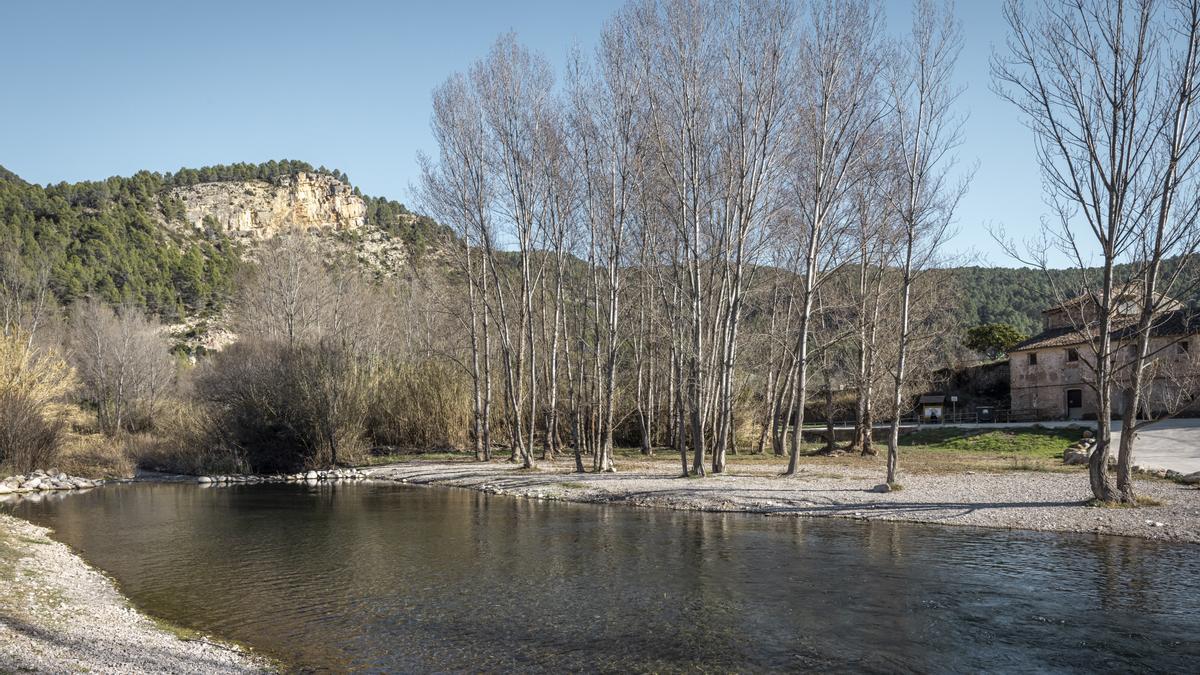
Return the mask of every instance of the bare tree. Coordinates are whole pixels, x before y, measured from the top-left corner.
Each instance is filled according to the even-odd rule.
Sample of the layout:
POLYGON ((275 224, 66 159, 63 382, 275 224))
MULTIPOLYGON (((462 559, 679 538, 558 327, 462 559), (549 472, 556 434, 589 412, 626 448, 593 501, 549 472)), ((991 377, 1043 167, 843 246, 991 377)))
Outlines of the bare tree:
POLYGON ((495 177, 496 197, 491 206, 502 228, 515 240, 518 256, 518 279, 515 284, 500 274, 495 260, 499 245, 491 235, 483 238, 485 254, 492 257, 489 266, 494 284, 496 306, 514 459, 519 455, 524 468, 532 467, 535 430, 538 418, 536 325, 534 307, 546 260, 536 252, 543 234, 538 214, 544 194, 537 190, 539 168, 537 156, 543 136, 542 129, 551 117, 553 77, 548 61, 519 44, 513 34, 504 35, 499 39, 487 57, 473 66, 470 77, 482 109, 486 139, 488 169, 495 177))
POLYGON ((83 398, 96 408, 99 426, 104 433, 112 435, 146 423, 152 418, 175 376, 175 363, 170 354, 168 342, 161 328, 145 316, 141 310, 128 305, 117 312, 94 298, 75 304, 71 312, 69 345, 71 362, 80 378, 83 398))
POLYGON ((31 347, 54 301, 50 291, 50 265, 43 259, 34 261, 32 274, 25 271, 19 253, 13 249, 0 252, 0 334, 7 337, 21 332, 31 347))
POLYGON ((893 60, 890 89, 895 115, 891 135, 893 179, 887 194, 896 216, 901 245, 897 267, 900 275, 898 348, 892 375, 892 416, 888 441, 887 483, 894 483, 897 477, 899 430, 906 399, 912 331, 913 287, 920 276, 935 265, 940 247, 948 235, 955 209, 966 188, 966 179, 954 184, 951 174, 954 166, 953 152, 961 140, 962 120, 954 108, 959 92, 951 80, 961 45, 961 31, 949 5, 936 8, 931 0, 918 0, 914 9, 912 36, 893 60))
POLYGON ((877 130, 885 114, 881 77, 887 54, 881 39, 882 12, 877 2, 825 2, 813 4, 810 33, 801 44, 802 92, 794 153, 792 186, 795 202, 795 239, 801 253, 798 257, 801 284, 797 310, 798 324, 795 352, 797 363, 796 393, 790 415, 797 427, 791 442, 791 457, 785 475, 796 474, 808 382, 809 339, 814 301, 822 284, 840 264, 856 215, 851 197, 857 185, 868 178, 871 158, 883 135, 877 130))
POLYGON ((577 67, 571 82, 571 123, 575 161, 580 170, 583 208, 588 236, 587 258, 594 271, 593 315, 596 328, 593 343, 598 385, 599 431, 594 459, 594 471, 614 472, 613 451, 618 354, 623 342, 619 332, 626 248, 638 199, 637 192, 643 173, 643 160, 638 151, 642 141, 642 106, 647 82, 639 71, 639 27, 628 15, 620 14, 606 27, 596 53, 594 73, 577 67))
POLYGON ((1163 411, 1167 415, 1175 415, 1198 390, 1187 375, 1174 377, 1171 385, 1154 388, 1157 374, 1172 378, 1152 340, 1159 325, 1174 318, 1166 310, 1172 296, 1196 289, 1197 278, 1191 258, 1200 246, 1200 228, 1196 225, 1200 210, 1200 193, 1196 188, 1195 166, 1200 156, 1200 128, 1193 114, 1200 92, 1196 74, 1200 64, 1200 0, 1185 0, 1175 3, 1162 39, 1167 53, 1162 60, 1161 84, 1164 96, 1159 146, 1153 152, 1153 163, 1146 167, 1155 173, 1157 192, 1150 201, 1153 210, 1135 244, 1134 261, 1140 271, 1136 280, 1142 291, 1132 358, 1124 386, 1124 405, 1117 468, 1117 493, 1122 503, 1137 504, 1132 475, 1134 447, 1138 432, 1154 419, 1139 421, 1139 411, 1144 407, 1163 411), (1164 275, 1163 264, 1168 257, 1177 257, 1178 263, 1174 271, 1164 275))
POLYGON ((1125 413, 1137 416, 1150 354, 1150 338, 1168 290, 1180 288, 1175 279, 1161 279, 1163 258, 1195 251, 1195 196, 1192 176, 1197 138, 1191 112, 1195 102, 1197 3, 1173 2, 1167 17, 1156 0, 1044 0, 1031 9, 1012 1, 1004 8, 1010 31, 1007 57, 995 57, 993 67, 998 90, 1024 113, 1038 142, 1038 156, 1054 218, 1043 226, 1044 241, 1031 248, 1028 258, 1043 269, 1048 268, 1047 250, 1064 254, 1076 269, 1069 286, 1054 289, 1088 348, 1089 385, 1097 397, 1098 439, 1088 465, 1093 497, 1103 501, 1135 501, 1130 471, 1138 423, 1130 418, 1130 434, 1123 436, 1116 488, 1106 470, 1111 452, 1111 423, 1117 386, 1120 343, 1114 332, 1128 321, 1122 306, 1138 296, 1135 358, 1131 361, 1125 413), (1093 271, 1092 252, 1099 249, 1099 271, 1093 271), (1132 263, 1130 273, 1118 268, 1122 262, 1132 263))
POLYGON ((484 253, 483 242, 492 230, 491 219, 492 183, 486 167, 486 150, 482 111, 466 79, 456 74, 434 91, 432 129, 439 146, 439 154, 436 164, 431 158, 421 157, 422 177, 420 192, 422 204, 426 210, 453 228, 458 240, 456 260, 466 281, 470 350, 469 366, 473 390, 473 438, 477 460, 491 459, 491 321, 489 297, 491 272, 489 268, 491 258, 484 253))

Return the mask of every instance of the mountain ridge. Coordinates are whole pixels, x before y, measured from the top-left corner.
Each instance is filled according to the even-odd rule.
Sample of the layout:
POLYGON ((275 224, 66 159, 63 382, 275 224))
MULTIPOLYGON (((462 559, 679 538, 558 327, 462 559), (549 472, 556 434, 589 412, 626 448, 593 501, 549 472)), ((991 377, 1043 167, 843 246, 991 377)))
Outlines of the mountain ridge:
MULTIPOLYGON (((34 184, 0 165, 0 252, 9 252, 3 263, 27 278, 41 266, 49 267, 51 288, 63 304, 93 294, 108 302, 139 304, 169 321, 219 312, 232 290, 236 269, 253 255, 253 249, 264 240, 292 229, 321 232, 377 275, 399 274, 452 235, 448 228, 392 199, 364 195, 343 172, 286 158, 257 164, 241 163, 181 169, 166 173, 140 171, 131 176, 73 183, 34 184)), ((949 268, 949 282, 955 285, 964 326, 1005 322, 1030 335, 1041 330, 1041 310, 1052 301, 1054 285, 1069 287, 1073 270, 973 266, 949 268)), ((1192 306, 1200 304, 1199 290, 1180 300, 1192 306)))

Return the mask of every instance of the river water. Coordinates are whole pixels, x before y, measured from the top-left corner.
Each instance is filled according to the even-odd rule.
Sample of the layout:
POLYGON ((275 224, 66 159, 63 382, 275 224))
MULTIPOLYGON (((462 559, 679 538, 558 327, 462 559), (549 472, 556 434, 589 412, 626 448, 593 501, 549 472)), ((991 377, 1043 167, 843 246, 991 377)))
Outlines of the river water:
POLYGON ((178 624, 246 643, 302 671, 768 671, 801 670, 890 672, 1037 671, 1118 672, 1137 670, 1193 672, 1200 656, 1200 548, 1125 538, 671 511, 531 501, 464 490, 381 484, 200 486, 138 483, 20 502, 12 511, 48 528, 95 565, 109 572, 140 609, 178 624))

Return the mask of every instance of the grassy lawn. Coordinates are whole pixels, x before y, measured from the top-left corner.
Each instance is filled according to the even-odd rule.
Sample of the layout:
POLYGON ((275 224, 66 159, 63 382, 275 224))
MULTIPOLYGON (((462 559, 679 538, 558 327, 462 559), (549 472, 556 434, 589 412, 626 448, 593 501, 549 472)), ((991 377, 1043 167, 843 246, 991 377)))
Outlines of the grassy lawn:
POLYGON ((1046 459, 1061 459, 1063 449, 1081 438, 1081 429, 1031 427, 1006 429, 981 429, 967 430, 942 427, 919 430, 901 437, 900 447, 918 447, 933 451, 981 453, 1023 456, 1027 458, 1046 459))
MULTIPOLYGON (((903 435, 900 444, 900 463, 902 471, 916 473, 953 473, 969 471, 1044 471, 1065 472, 1080 471, 1084 468, 1063 465, 1061 461, 1063 449, 1080 438, 1081 429, 1051 429, 1031 426, 1005 429, 965 429, 945 427, 926 428, 903 435)), ((886 442, 876 441, 877 456, 863 457, 857 454, 826 456, 818 453, 825 447, 822 443, 802 443, 799 463, 808 471, 819 470, 833 475, 845 468, 884 470, 886 463, 886 442)), ((787 458, 767 453, 729 455, 728 463, 732 472, 764 475, 781 473, 787 465, 787 458)), ((667 465, 679 465, 678 455, 671 449, 657 449, 653 458, 644 457, 637 448, 617 448, 616 455, 618 465, 662 469, 667 465)), ((743 447, 754 447, 747 442, 743 447)))

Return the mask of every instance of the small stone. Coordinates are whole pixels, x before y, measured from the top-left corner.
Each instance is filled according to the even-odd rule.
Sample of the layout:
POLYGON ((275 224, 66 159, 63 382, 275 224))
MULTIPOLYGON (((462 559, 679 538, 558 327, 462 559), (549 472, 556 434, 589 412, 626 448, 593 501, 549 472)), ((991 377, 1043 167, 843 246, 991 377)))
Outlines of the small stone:
POLYGON ((877 493, 888 493, 891 491, 891 487, 887 483, 883 483, 873 487, 871 491, 877 493))

